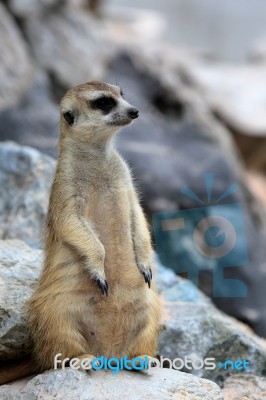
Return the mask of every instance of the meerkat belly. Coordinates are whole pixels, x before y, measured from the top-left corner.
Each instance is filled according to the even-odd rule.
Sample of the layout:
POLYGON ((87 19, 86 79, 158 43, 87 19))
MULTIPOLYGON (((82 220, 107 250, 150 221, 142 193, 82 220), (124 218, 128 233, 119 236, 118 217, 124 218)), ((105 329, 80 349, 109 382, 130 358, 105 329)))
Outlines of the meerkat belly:
POLYGON ((90 345, 94 347, 95 353, 110 357, 125 356, 125 350, 145 325, 148 319, 147 290, 145 282, 136 264, 131 228, 131 210, 128 192, 123 188, 108 193, 99 191, 93 193, 90 197, 88 203, 87 217, 105 248, 105 273, 109 288, 107 297, 97 292, 96 296, 88 297, 88 308, 90 316, 84 323, 87 328, 87 339, 90 345), (93 327, 99 327, 96 331, 93 327))
POLYGON ((121 286, 135 287, 138 283, 142 282, 142 278, 137 268, 136 263, 131 228, 131 208, 127 190, 122 186, 111 191, 101 190, 96 191, 89 196, 88 206, 86 216, 88 219, 105 249, 105 272, 109 285, 115 284, 121 286))
POLYGON ((84 315, 83 324, 85 328, 82 333, 88 344, 88 346, 96 356, 115 357, 119 358, 125 356, 132 343, 148 323, 148 315, 149 309, 143 306, 142 300, 137 299, 132 303, 124 304, 122 308, 119 305, 112 301, 112 297, 109 298, 105 299, 90 309, 90 315, 84 315))

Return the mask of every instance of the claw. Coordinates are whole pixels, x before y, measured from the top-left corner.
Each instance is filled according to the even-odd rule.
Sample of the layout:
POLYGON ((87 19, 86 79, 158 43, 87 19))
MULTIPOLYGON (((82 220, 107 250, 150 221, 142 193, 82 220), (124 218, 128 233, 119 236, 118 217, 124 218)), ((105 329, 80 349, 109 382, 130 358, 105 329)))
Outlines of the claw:
POLYGON ((97 361, 93 364, 97 367, 99 367, 101 364, 101 362, 99 361, 97 361))
POLYGON ((152 273, 151 269, 149 269, 148 273, 144 272, 142 272, 143 275, 146 283, 148 284, 149 288, 151 287, 152 273))
POLYGON ((101 279, 96 279, 96 282, 99 288, 101 289, 103 295, 104 293, 107 297, 108 293, 108 285, 107 281, 103 280, 105 281, 99 280, 101 279))

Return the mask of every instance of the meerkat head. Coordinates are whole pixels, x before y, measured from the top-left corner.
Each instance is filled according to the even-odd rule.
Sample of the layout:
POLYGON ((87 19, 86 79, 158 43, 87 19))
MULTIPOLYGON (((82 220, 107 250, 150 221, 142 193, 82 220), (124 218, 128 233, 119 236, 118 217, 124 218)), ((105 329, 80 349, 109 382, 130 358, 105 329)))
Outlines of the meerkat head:
POLYGON ((69 135, 78 138, 83 141, 89 140, 100 141, 107 139, 123 127, 129 124, 138 117, 139 113, 137 109, 128 103, 123 97, 123 93, 119 87, 101 82, 93 81, 78 86, 69 90, 63 98, 61 102, 61 124, 63 128, 64 135, 69 135))

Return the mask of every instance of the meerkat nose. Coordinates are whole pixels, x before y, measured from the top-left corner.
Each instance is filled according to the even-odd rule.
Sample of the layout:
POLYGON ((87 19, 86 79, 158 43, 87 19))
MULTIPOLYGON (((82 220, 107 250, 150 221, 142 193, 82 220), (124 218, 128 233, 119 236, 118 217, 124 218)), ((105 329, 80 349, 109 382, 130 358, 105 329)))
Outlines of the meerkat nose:
POLYGON ((139 112, 136 108, 132 108, 128 110, 128 116, 132 118, 133 119, 134 119, 138 118, 139 114, 139 112))

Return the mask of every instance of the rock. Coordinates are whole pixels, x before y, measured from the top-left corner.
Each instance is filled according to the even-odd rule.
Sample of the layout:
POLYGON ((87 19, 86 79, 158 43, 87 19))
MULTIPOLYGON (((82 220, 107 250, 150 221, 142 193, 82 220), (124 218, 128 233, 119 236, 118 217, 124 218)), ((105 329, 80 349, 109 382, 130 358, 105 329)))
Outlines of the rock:
MULTIPOLYGON (((164 300, 170 307, 172 303, 180 302, 183 303, 197 302, 199 304, 210 307, 214 307, 209 297, 197 289, 197 288, 192 282, 177 275, 170 269, 163 266, 160 262, 159 258, 157 256, 154 263, 156 269, 155 280, 158 292, 162 295, 164 300)), ((166 316, 167 314, 167 307, 166 309, 166 316)))
POLYGON ((25 311, 24 307, 32 292, 39 276, 41 268, 42 258, 42 251, 32 249, 22 242, 17 240, 7 241, 0 240, 0 358, 1 362, 19 358, 23 356, 29 352, 29 343, 26 330, 25 311))
POLYGON ((264 175, 253 172, 247 172, 246 176, 247 180, 247 183, 250 189, 254 195, 262 205, 266 206, 266 179, 264 175))
POLYGON ((52 98, 50 84, 47 76, 41 70, 35 73, 32 84, 19 103, 12 107, 5 108, 0 114, 1 125, 0 126, 0 136, 2 141, 9 140, 19 141, 23 145, 27 145, 36 148, 45 153, 57 157, 57 145, 59 133, 59 114, 58 105, 55 104, 52 98))
MULTIPOLYGON (((203 304, 199 301, 194 303, 182 302, 173 302, 165 304, 165 330, 160 334, 159 349, 159 354, 165 358, 173 359, 180 358, 184 361, 186 356, 191 360, 196 359, 203 360, 207 358, 214 358, 216 366, 215 370, 208 370, 204 368, 197 369, 197 367, 190 372, 198 376, 210 379, 221 385, 227 377, 237 373, 246 371, 244 365, 240 370, 234 369, 230 363, 226 365, 225 362, 229 360, 237 361, 238 360, 249 362, 249 372, 262 376, 265 372, 266 354, 266 342, 258 337, 248 328, 243 324, 220 312, 211 304, 203 304)), ((185 365, 181 370, 188 371, 185 365)))
POLYGON ((106 5, 101 17, 103 26, 105 31, 105 35, 122 48, 131 46, 129 45, 139 43, 139 37, 144 45, 149 46, 158 41, 160 41, 164 33, 167 24, 163 14, 150 9, 149 10, 120 6, 115 6, 115 5, 106 3, 106 5))
POLYGON ((222 386, 228 376, 239 374, 239 370, 233 369, 230 363, 226 366, 225 361, 231 360, 249 361, 248 369, 241 368, 247 374, 265 375, 266 361, 266 341, 256 336, 250 328, 236 320, 217 310, 209 298, 199 291, 192 283, 177 276, 170 270, 157 263, 158 269, 155 277, 159 293, 164 297, 164 330, 160 333, 159 341, 158 354, 164 358, 168 358, 173 361, 177 358, 193 360, 211 358, 215 359, 216 368, 212 371, 202 368, 190 370, 184 366, 181 370, 192 373, 197 376, 212 380, 222 386))
POLYGON ((96 15, 99 16, 101 16, 102 6, 102 0, 87 0, 87 4, 90 11, 91 12, 96 15))
POLYGON ((53 9, 64 4, 65 4, 66 0, 40 0, 37 2, 33 0, 7 0, 8 2, 8 8, 9 6, 11 12, 18 18, 23 18, 38 14, 45 13, 45 11, 50 10, 52 11, 53 9))
POLYGON ((60 92, 60 96, 69 88, 78 84, 98 78, 104 74, 106 63, 109 59, 112 46, 104 36, 102 29, 98 21, 92 18, 89 13, 82 9, 69 5, 57 9, 52 12, 47 12, 44 19, 43 14, 24 19, 24 30, 32 49, 34 55, 41 68, 45 69, 51 76, 54 84, 60 92))
POLYGON ((0 398, 6 400, 27 400, 32 399, 36 400, 57 398, 56 399, 72 400, 76 399, 89 400, 98 399, 96 400, 115 398, 119 400, 124 398, 126 394, 128 400, 148 399, 161 400, 181 399, 192 400, 223 400, 222 394, 218 386, 214 382, 196 378, 191 375, 167 369, 163 369, 152 371, 149 375, 125 371, 120 371, 118 375, 114 375, 109 371, 98 371, 91 372, 89 376, 85 373, 68 368, 60 371, 50 371, 35 377, 27 383, 26 387, 19 393, 10 385, 0 387, 0 398), (17 397, 14 397, 15 392, 17 397))
POLYGON ((261 135, 259 136, 243 134, 237 132, 233 132, 235 141, 239 149, 244 160, 248 170, 250 170, 265 174, 266 170, 266 160, 265 156, 266 150, 266 136, 261 135))
POLYGON ((0 83, 1 81, 0 90, 0 110, 18 102, 28 87, 31 81, 32 70, 28 54, 27 47, 17 26, 2 3, 0 5, 0 83))
POLYGON ((224 400, 266 400, 266 380, 265 378, 252 375, 237 375, 227 379, 224 386, 223 392, 224 400))
POLYGON ((264 33, 263 35, 256 39, 252 45, 249 53, 249 59, 253 62, 257 62, 262 63, 260 62, 265 62, 266 58, 266 37, 264 33))
POLYGON ((186 78, 206 100, 211 108, 232 130, 243 134, 261 137, 265 137, 266 133, 266 118, 264 114, 264 105, 266 98, 264 89, 266 84, 265 71, 265 63, 255 63, 247 65, 235 66, 218 62, 212 62, 208 61, 202 61, 192 64, 184 63, 184 73, 186 78))
POLYGON ((4 239, 13 238, 22 239, 33 247, 41 247, 41 240, 44 221, 47 212, 49 193, 55 169, 55 161, 50 158, 31 148, 21 146, 11 142, 0 143, 0 238, 4 239))
POLYGON ((23 400, 23 398, 21 394, 15 389, 10 386, 3 386, 1 387, 0 388, 0 392, 1 400, 23 400))
POLYGON ((40 71, 37 71, 31 85, 26 93, 19 103, 0 112, 0 118, 2 122, 0 128, 0 136, 1 140, 11 140, 20 141, 21 144, 33 147, 41 151, 54 157, 57 157, 57 146, 59 131, 59 112, 58 107, 54 102, 51 95, 50 86, 47 76, 40 71))
POLYGON ((182 68, 183 74, 190 83, 206 101, 210 108, 226 126, 228 126, 234 135, 234 138, 248 167, 254 170, 266 171, 265 150, 266 152, 266 119, 264 113, 264 105, 266 98, 264 89, 266 84, 264 63, 251 63, 247 65, 237 66, 215 62, 198 62, 192 64, 186 62, 182 68))

